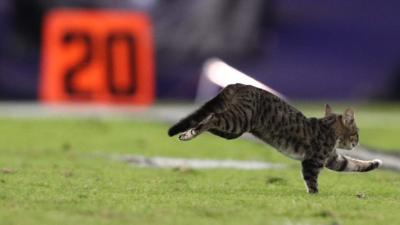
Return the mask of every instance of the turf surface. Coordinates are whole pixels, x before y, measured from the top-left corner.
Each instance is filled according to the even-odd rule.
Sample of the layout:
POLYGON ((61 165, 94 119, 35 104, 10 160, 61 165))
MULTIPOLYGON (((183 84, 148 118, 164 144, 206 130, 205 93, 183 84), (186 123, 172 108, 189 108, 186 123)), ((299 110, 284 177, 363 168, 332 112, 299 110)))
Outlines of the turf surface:
MULTIPOLYGON (((241 140, 226 141, 210 135, 204 135, 190 142, 179 142, 166 136, 167 125, 129 121, 78 120, 0 119, 0 125, 0 224, 186 224, 400 224, 400 173, 380 170, 363 174, 344 174, 324 170, 320 179, 320 194, 315 196, 307 195, 300 175, 300 167, 298 162, 288 159, 265 145, 241 140), (244 171, 223 169, 205 170, 186 170, 137 168, 118 162, 107 159, 107 154, 139 154, 149 156, 157 155, 194 158, 262 160, 284 163, 288 168, 281 170, 244 171)), ((362 134, 361 140, 378 147, 382 144, 387 149, 400 148, 398 139, 395 134, 399 132, 400 127, 393 124, 389 128, 380 125, 384 118, 377 117, 372 120, 360 115, 362 134)))

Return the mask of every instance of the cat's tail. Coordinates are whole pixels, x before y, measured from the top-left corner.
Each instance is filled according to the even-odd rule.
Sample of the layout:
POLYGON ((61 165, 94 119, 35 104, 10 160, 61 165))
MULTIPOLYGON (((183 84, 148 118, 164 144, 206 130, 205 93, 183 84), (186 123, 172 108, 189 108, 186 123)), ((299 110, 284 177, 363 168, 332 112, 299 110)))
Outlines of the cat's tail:
POLYGON ((205 119, 212 113, 219 113, 225 111, 226 105, 229 101, 232 98, 239 88, 245 86, 241 84, 232 84, 234 85, 229 85, 225 88, 215 97, 206 103, 201 107, 197 110, 188 116, 184 118, 174 125, 168 130, 168 135, 173 136, 177 134, 188 130, 189 129, 195 127, 199 123, 205 119))

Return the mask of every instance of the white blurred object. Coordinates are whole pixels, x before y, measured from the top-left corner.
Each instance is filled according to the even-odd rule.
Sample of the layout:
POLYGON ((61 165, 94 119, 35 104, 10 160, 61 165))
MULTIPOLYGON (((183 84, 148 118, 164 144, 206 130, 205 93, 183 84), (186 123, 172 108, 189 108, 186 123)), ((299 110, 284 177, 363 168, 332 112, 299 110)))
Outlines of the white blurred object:
POLYGON ((283 95, 273 89, 249 76, 232 67, 221 60, 217 58, 213 58, 206 61, 203 67, 202 73, 199 82, 196 98, 196 102, 203 102, 215 96, 221 86, 223 88, 231 84, 240 83, 254 86, 265 90, 283 99, 287 99, 283 95))

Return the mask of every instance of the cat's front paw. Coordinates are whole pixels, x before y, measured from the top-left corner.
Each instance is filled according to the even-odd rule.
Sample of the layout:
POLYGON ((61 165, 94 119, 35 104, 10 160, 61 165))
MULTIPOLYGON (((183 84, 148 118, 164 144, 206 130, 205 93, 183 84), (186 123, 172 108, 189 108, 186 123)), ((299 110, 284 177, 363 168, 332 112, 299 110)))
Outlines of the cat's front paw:
POLYGON ((364 169, 362 172, 367 172, 375 169, 380 167, 382 165, 382 161, 378 159, 373 159, 375 160, 370 161, 369 166, 365 168, 364 169))
POLYGON ((309 194, 318 194, 318 189, 310 189, 306 192, 309 194))
POLYGON ((318 194, 318 189, 316 188, 308 188, 307 192, 310 194, 318 194))
POLYGON ((374 168, 378 168, 382 166, 383 163, 382 160, 378 159, 374 159, 373 162, 374 168))

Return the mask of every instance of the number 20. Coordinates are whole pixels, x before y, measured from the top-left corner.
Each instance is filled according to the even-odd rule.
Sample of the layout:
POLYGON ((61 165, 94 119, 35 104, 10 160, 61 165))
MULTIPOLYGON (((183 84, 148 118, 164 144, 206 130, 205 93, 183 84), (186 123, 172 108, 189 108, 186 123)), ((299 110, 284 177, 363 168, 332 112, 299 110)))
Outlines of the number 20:
MULTIPOLYGON (((129 96, 134 94, 136 89, 136 78, 135 39, 129 32, 113 32, 108 34, 104 42, 105 48, 105 54, 104 77, 106 80, 107 88, 110 94, 116 96, 129 96), (122 88, 117 86, 115 79, 117 75, 114 70, 114 67, 116 58, 113 54, 113 48, 117 42, 124 42, 128 50, 129 58, 123 60, 129 60, 129 82, 127 87, 122 88)), ((81 74, 78 73, 86 68, 93 60, 96 46, 94 45, 93 40, 89 33, 78 31, 67 31, 63 36, 62 41, 64 45, 68 46, 72 44, 81 42, 84 46, 84 53, 81 59, 74 65, 69 67, 64 74, 64 89, 70 96, 90 98, 93 93, 88 90, 78 90, 73 84, 74 79, 81 74)))

